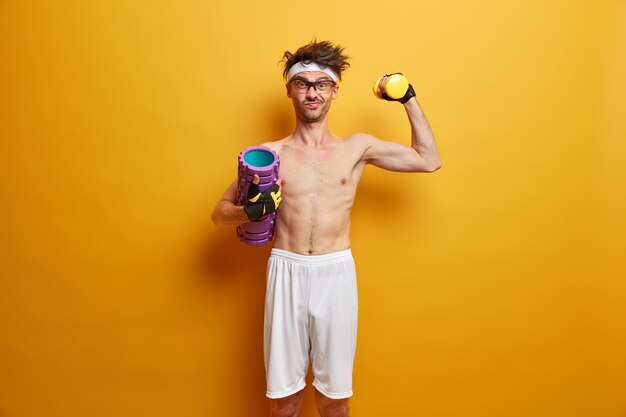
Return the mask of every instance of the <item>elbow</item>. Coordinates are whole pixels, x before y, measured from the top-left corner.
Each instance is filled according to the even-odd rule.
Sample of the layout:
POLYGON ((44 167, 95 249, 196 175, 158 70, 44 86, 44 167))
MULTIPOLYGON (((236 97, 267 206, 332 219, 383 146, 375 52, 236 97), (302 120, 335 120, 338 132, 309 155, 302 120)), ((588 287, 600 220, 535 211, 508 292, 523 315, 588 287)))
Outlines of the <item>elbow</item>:
MULTIPOLYGON (((222 201, 215 207, 211 215, 211 219, 214 225, 220 227, 236 226, 245 222, 248 220, 243 210, 237 210, 238 206, 234 206, 232 202, 226 202, 222 201), (230 207, 232 204, 232 208, 230 207)), ((238 207, 242 209, 244 207, 238 207)))
POLYGON ((211 219, 212 221, 215 226, 224 226, 223 220, 218 211, 217 208, 212 212, 211 219))
POLYGON ((424 160, 420 166, 416 171, 423 172, 431 173, 436 171, 440 169, 442 165, 441 160, 438 158, 434 159, 432 159, 424 160))
POLYGON ((442 163, 438 153, 434 152, 435 153, 422 154, 418 154, 416 159, 413 160, 411 172, 426 172, 431 173, 441 169, 442 163))
POLYGON ((214 211, 211 216, 211 219, 214 225, 216 226, 220 226, 219 220, 214 211))
POLYGON ((437 160, 430 164, 428 168, 428 172, 434 172, 440 169, 442 165, 441 161, 438 158, 437 160))

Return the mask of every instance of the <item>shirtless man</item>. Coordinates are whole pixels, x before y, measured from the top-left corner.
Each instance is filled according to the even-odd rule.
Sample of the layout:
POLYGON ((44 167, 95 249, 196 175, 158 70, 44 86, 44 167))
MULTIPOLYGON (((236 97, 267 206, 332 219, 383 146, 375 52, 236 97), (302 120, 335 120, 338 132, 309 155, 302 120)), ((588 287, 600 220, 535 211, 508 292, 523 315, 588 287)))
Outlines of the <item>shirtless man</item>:
POLYGON ((263 144, 279 154, 281 163, 278 186, 260 196, 255 192, 246 206, 236 206, 237 181, 230 186, 216 206, 212 216, 216 225, 236 226, 258 216, 260 206, 264 214, 276 210, 275 239, 267 270, 264 346, 267 381, 267 397, 271 399, 270 416, 297 417, 301 408, 309 357, 312 361, 317 408, 322 417, 348 416, 348 398, 352 396, 352 371, 356 344, 357 306, 356 278, 353 259, 350 250, 350 214, 359 180, 366 165, 371 164, 387 170, 407 172, 432 172, 440 168, 441 164, 433 134, 410 85, 403 97, 393 100, 385 93, 385 76, 381 82, 382 99, 403 102, 412 130, 410 147, 381 140, 367 134, 358 133, 342 138, 332 133, 328 126, 328 112, 332 102, 337 96, 342 73, 349 65, 342 48, 327 41, 319 42, 314 41, 298 49, 295 54, 285 51, 284 58, 287 96, 292 100, 296 118, 295 132, 283 139, 263 144))

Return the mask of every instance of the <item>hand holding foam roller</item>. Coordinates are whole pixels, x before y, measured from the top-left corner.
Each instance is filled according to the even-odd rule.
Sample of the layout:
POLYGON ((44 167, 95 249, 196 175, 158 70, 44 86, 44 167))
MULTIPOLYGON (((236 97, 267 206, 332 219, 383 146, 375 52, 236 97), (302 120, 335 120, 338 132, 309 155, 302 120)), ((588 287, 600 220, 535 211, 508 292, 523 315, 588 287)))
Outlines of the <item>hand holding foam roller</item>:
POLYGON ((269 148, 256 146, 241 151, 238 157, 238 184, 237 205, 244 206, 244 210, 250 219, 256 219, 237 226, 237 234, 240 240, 250 246, 263 246, 273 239, 276 214, 275 210, 280 203, 280 183, 278 179, 278 172, 280 163, 278 154, 269 148))
POLYGON ((400 73, 394 73, 390 74, 387 74, 377 79, 372 88, 375 95, 379 98, 389 101, 398 101, 404 104, 413 97, 415 97, 415 92, 412 86, 408 81, 406 77, 400 73))
POLYGON ((253 182, 249 185, 247 197, 248 197, 248 203, 244 206, 244 210, 250 221, 257 221, 265 215, 275 212, 282 200, 280 188, 280 179, 266 190, 261 193, 259 185, 260 177, 256 174, 254 174, 253 182))

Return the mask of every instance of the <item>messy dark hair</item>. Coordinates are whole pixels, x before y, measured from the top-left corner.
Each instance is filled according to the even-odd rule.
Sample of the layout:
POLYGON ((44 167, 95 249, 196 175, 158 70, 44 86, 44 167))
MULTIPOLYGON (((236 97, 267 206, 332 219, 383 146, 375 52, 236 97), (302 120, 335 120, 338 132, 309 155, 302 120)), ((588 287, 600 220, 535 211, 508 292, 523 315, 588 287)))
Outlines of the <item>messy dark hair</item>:
POLYGON ((329 41, 321 41, 313 40, 308 44, 299 48, 295 54, 285 50, 282 61, 284 65, 283 77, 286 78, 289 70, 293 65, 299 62, 307 63, 314 62, 331 69, 338 75, 339 80, 341 80, 341 73, 351 65, 348 62, 349 56, 343 54, 344 48, 329 41))

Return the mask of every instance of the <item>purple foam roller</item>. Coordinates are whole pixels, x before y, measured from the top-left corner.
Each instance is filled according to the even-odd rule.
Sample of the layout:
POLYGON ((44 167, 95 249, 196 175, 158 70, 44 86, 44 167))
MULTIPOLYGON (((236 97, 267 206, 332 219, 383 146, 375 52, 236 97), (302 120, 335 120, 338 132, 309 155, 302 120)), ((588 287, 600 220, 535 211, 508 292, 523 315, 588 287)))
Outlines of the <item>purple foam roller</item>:
MULTIPOLYGON (((260 179, 259 186, 261 192, 265 191, 277 181, 280 161, 277 153, 269 148, 260 146, 255 146, 247 148, 239 153, 238 160, 238 184, 237 205, 245 205, 247 202, 247 193, 249 185, 253 180, 254 174, 258 175, 260 179)), ((264 217, 258 221, 241 224, 237 228, 237 234, 240 240, 250 246, 263 246, 273 239, 276 213, 274 212, 264 217)))

